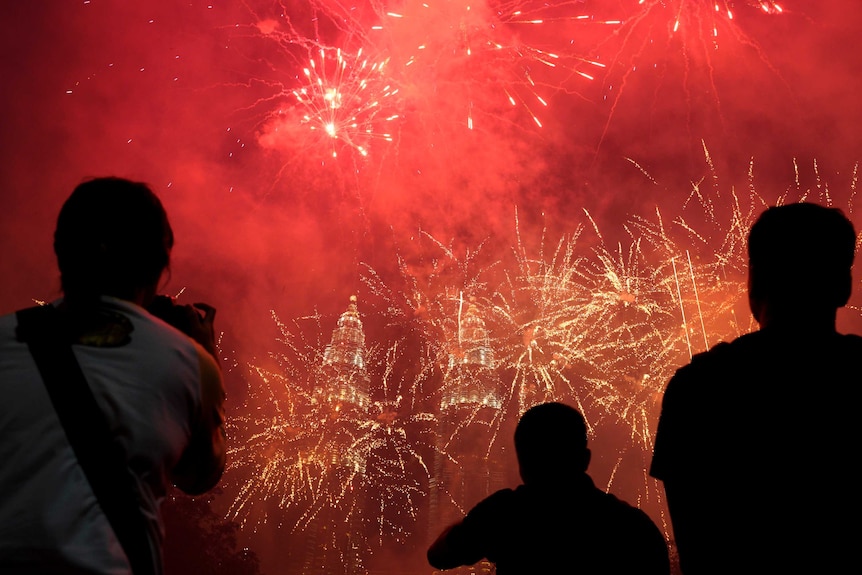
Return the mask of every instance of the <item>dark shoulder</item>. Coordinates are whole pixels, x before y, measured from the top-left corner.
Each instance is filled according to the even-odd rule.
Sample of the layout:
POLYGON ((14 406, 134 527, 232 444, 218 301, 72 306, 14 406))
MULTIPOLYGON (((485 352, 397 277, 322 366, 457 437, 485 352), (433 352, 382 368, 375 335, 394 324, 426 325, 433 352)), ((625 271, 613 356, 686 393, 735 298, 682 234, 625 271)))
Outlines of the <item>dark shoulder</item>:
POLYGON ((510 512, 518 500, 523 498, 523 492, 520 497, 514 490, 506 488, 493 493, 482 500, 473 507, 468 515, 473 516, 482 516, 495 515, 510 512))
POLYGON ((843 346, 853 349, 857 349, 862 348, 862 336, 854 334, 839 334, 839 340, 843 346))
POLYGON ((604 524, 604 531, 607 541, 597 542, 597 546, 607 545, 609 552, 605 554, 603 563, 607 569, 600 572, 617 573, 632 573, 669 575, 670 571, 670 563, 667 544, 664 535, 647 513, 612 494, 599 491, 602 496, 604 511, 597 523, 604 524))
POLYGON ((504 502, 511 501, 518 498, 519 496, 523 496, 523 492, 524 486, 522 485, 515 489, 507 488, 501 489, 486 497, 484 501, 499 502, 504 502))
POLYGON ((778 354, 787 354, 788 350, 804 349, 819 357, 824 356, 823 350, 832 350, 824 355, 843 357, 856 360, 862 352, 862 336, 851 334, 834 334, 828 337, 801 341, 783 334, 770 334, 762 329, 739 337, 728 343, 723 341, 707 351, 693 356, 691 362, 677 371, 673 379, 686 380, 690 377, 701 380, 741 369, 754 364, 764 364, 764 358, 774 357, 778 354))
MULTIPOLYGON (((667 562, 667 549, 665 539, 659 528, 647 513, 610 493, 597 489, 593 499, 595 505, 589 522, 595 537, 594 542, 597 546, 609 545, 619 550, 624 550, 633 556, 627 559, 620 558, 614 559, 624 563, 636 557, 651 565, 667 562)), ((643 572, 656 572, 650 568, 643 572)), ((636 572, 626 569, 619 572, 636 572)))
POLYGON ((656 527, 651 518, 642 510, 619 498, 612 493, 608 493, 596 488, 595 499, 598 503, 608 514, 642 526, 656 527))
POLYGON ((760 332, 753 332, 739 337, 730 342, 720 342, 707 351, 694 355, 689 363, 679 368, 669 382, 666 391, 672 395, 690 387, 690 382, 695 381, 702 383, 711 378, 715 378, 721 374, 740 369, 748 364, 753 356, 763 353, 763 348, 767 343, 760 332))
POLYGON ((752 354, 758 353, 768 343, 762 332, 757 331, 740 336, 730 342, 720 342, 705 352, 693 355, 690 365, 695 369, 712 369, 720 365, 725 365, 736 360, 743 360, 752 354))

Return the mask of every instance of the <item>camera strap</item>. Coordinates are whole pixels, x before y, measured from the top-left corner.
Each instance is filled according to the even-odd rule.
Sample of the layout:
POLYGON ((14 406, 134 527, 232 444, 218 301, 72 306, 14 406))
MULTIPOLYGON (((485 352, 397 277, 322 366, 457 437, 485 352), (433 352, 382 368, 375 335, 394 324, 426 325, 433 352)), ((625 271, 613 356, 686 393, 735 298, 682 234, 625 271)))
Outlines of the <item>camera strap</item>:
POLYGON ((33 357, 76 457, 98 501, 125 553, 135 575, 152 575, 156 571, 145 518, 139 506, 136 483, 127 466, 125 453, 122 447, 113 437, 107 419, 97 403, 73 352, 68 330, 59 311, 46 304, 16 311, 18 322, 18 340, 26 343, 33 357))

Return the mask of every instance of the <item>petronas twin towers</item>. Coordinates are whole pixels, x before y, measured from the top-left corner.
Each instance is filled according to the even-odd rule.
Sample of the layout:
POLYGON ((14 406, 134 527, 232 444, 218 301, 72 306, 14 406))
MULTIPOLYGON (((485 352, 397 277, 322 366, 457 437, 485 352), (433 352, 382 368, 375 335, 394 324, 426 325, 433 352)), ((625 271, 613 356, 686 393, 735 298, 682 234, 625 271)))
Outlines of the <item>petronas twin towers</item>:
POLYGON ((348 402, 361 409, 370 405, 370 379, 366 370, 365 357, 365 336, 357 305, 356 295, 350 297, 350 302, 346 311, 342 313, 333 332, 331 342, 325 348, 323 358, 323 368, 333 370, 336 377, 332 378, 333 385, 328 391, 330 398, 342 402, 348 402))
MULTIPOLYGON (((493 389, 482 389, 472 377, 464 377, 464 370, 473 371, 492 370, 495 366, 488 331, 475 303, 471 301, 466 306, 466 311, 458 314, 457 343, 448 355, 441 408, 464 403, 476 403, 497 407, 493 389)), ((352 403, 359 407, 367 407, 370 402, 370 379, 367 372, 365 358, 365 335, 357 304, 357 296, 350 296, 350 302, 346 310, 342 313, 332 334, 331 342, 325 348, 322 362, 324 369, 332 369, 337 374, 329 391, 331 398, 352 403)))

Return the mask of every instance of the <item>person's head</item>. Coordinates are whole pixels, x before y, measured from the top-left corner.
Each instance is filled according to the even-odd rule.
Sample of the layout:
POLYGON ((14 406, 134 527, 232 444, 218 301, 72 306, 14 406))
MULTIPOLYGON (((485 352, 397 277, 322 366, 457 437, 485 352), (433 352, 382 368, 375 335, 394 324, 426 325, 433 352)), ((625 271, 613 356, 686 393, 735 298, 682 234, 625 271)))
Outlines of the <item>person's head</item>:
POLYGON ((146 184, 113 177, 88 180, 77 186, 63 206, 59 214, 54 239, 54 248, 61 276, 61 286, 67 301, 80 304, 95 301, 101 294, 144 303, 155 293, 163 273, 168 267, 173 241, 173 233, 165 211, 159 199, 146 184))
POLYGON ((761 214, 750 231, 748 242, 749 266, 749 301, 754 316, 761 323, 785 317, 834 315, 836 309, 845 305, 850 297, 852 285, 851 269, 854 259, 856 235, 853 225, 840 210, 811 203, 793 203, 769 208, 761 214))
POLYGON ((552 483, 568 479, 575 475, 586 472, 590 459, 590 451, 587 447, 587 432, 584 417, 575 409, 562 403, 552 402, 534 406, 524 413, 517 424, 514 436, 515 447, 521 476, 525 484, 552 483))

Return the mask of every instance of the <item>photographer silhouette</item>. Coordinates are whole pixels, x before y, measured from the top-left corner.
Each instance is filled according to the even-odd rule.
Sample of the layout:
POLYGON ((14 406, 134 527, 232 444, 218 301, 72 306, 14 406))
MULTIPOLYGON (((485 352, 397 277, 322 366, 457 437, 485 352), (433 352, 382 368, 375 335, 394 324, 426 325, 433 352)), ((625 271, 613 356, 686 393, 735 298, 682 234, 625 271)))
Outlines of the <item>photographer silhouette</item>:
POLYGON ((224 390, 213 338, 214 307, 172 306, 174 328, 147 311, 169 262, 174 236, 161 202, 145 184, 118 178, 97 178, 78 185, 59 213, 54 241, 64 297, 47 305, 0 317, 0 375, 6 400, 0 403, 0 561, 1 573, 162 573, 160 505, 171 483, 193 495, 215 487, 225 467, 224 390))

